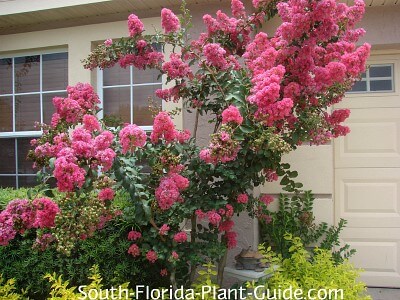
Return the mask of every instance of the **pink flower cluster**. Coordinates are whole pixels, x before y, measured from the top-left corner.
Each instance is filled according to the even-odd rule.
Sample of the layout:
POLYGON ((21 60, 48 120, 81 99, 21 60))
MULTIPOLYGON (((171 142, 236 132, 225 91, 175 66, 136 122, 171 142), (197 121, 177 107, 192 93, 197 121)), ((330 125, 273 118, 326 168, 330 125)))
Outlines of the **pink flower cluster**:
POLYGON ((141 148, 145 145, 147 137, 145 131, 138 126, 134 124, 129 124, 122 129, 119 134, 120 142, 122 146, 122 153, 125 154, 129 151, 129 152, 134 152, 136 148, 141 148))
POLYGON ((157 89, 155 92, 155 93, 157 97, 166 101, 172 101, 176 103, 179 101, 181 89, 182 85, 177 85, 173 87, 165 89, 157 89))
POLYGON ((235 124, 241 125, 243 121, 243 117, 241 116, 240 112, 236 106, 230 105, 229 107, 225 109, 222 113, 222 123, 225 124, 229 123, 230 122, 237 123, 235 124))
POLYGON ((180 56, 176 53, 172 53, 170 56, 170 61, 164 63, 162 67, 163 72, 167 74, 170 79, 183 78, 188 76, 191 77, 193 76, 192 72, 189 66, 186 62, 183 62, 180 56))
POLYGON ((170 228, 167 224, 163 224, 159 229, 159 234, 163 236, 163 235, 167 235, 169 230, 170 230, 170 228))
POLYGON ((185 232, 181 231, 181 232, 176 233, 173 238, 175 242, 179 243, 183 243, 187 241, 187 234, 185 232))
POLYGON ((161 11, 161 24, 163 29, 166 34, 173 32, 177 32, 180 28, 180 23, 178 18, 170 9, 164 8, 161 11))
POLYGON ((285 69, 281 64, 277 67, 274 67, 255 76, 252 78, 253 87, 250 95, 247 100, 251 103, 257 105, 257 110, 255 114, 255 117, 268 126, 273 126, 275 122, 281 120, 290 115, 293 104, 292 99, 288 98, 280 99, 281 82, 285 73, 285 69))
POLYGON ((125 68, 131 65, 137 68, 142 70, 148 67, 153 67, 158 66, 162 63, 164 59, 164 55, 160 52, 155 49, 152 45, 147 44, 147 42, 143 40, 139 40, 137 43, 137 49, 136 53, 131 53, 126 55, 119 58, 119 63, 121 67, 125 68))
POLYGON ((264 195, 260 196, 259 200, 260 202, 265 204, 267 206, 273 202, 274 200, 274 199, 271 195, 263 194, 264 195))
POLYGON ((141 34, 144 30, 144 26, 141 20, 134 14, 130 14, 128 18, 128 27, 131 38, 141 34))
POLYGON ((108 187, 100 190, 98 196, 99 200, 103 201, 112 200, 114 199, 115 195, 115 191, 112 189, 108 187))
POLYGON ((225 57, 226 53, 226 52, 219 44, 215 43, 209 43, 204 46, 203 53, 206 58, 206 60, 207 64, 223 70, 227 68, 228 68, 228 63, 225 57))
POLYGON ((229 162, 235 160, 240 149, 239 143, 232 138, 231 134, 223 130, 212 136, 211 142, 208 148, 201 150, 199 154, 200 159, 207 163, 211 163, 215 165, 219 163, 219 162, 224 163, 229 162))
POLYGON ((155 195, 158 202, 159 207, 163 210, 169 209, 175 202, 179 202, 183 201, 181 194, 182 191, 188 188, 189 183, 188 179, 179 174, 175 173, 171 173, 161 179, 159 187, 155 191, 155 195))
POLYGON ((141 238, 142 236, 142 234, 140 232, 136 231, 130 231, 128 234, 128 240, 132 240, 135 241, 141 238))
POLYGON ((130 254, 134 257, 140 256, 140 249, 136 244, 132 244, 129 248, 128 250, 128 254, 130 254))
POLYGON ((54 226, 54 221, 56 216, 60 211, 60 210, 57 204, 50 199, 48 198, 42 197, 44 198, 38 198, 32 201, 32 204, 34 208, 35 213, 35 219, 32 225, 32 227, 39 228, 50 228, 54 226))
MULTIPOLYGON (((84 116, 85 115, 96 110, 97 108, 97 104, 101 102, 98 97, 95 93, 93 88, 88 84, 79 83, 74 86, 68 86, 67 88, 68 98, 54 97, 53 99, 53 103, 57 112, 53 114, 51 123, 52 127, 56 127, 62 120, 70 124, 75 124, 81 121, 84 116)), ((95 126, 96 128, 96 124, 92 125, 92 127, 95 126)), ((89 123, 89 120, 86 121, 89 123)))
POLYGON ((6 246, 15 237, 17 233, 22 233, 26 230, 32 228, 50 228, 54 226, 54 222, 55 216, 60 212, 58 205, 48 198, 38 198, 31 202, 25 199, 17 199, 10 202, 7 206, 0 214, 0 245, 6 246))
POLYGON ((146 254, 146 256, 147 260, 151 263, 155 263, 157 261, 158 257, 157 253, 153 250, 149 250, 146 254))
POLYGON ((247 203, 249 199, 247 194, 239 194, 237 198, 237 202, 243 204, 247 204, 247 203))
POLYGON ((168 113, 164 111, 162 111, 155 117, 153 126, 153 130, 150 136, 152 143, 157 143, 160 139, 164 139, 166 142, 170 142, 174 141, 177 137, 178 132, 175 129, 174 123, 168 113))

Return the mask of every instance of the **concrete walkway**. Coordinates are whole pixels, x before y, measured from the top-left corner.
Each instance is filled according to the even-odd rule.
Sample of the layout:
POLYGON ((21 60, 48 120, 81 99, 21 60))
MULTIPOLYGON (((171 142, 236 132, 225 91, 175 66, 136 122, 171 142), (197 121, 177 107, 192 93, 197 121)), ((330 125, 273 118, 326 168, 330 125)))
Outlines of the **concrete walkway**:
POLYGON ((400 289, 377 288, 376 288, 368 288, 368 292, 372 297, 373 300, 400 300, 400 289))

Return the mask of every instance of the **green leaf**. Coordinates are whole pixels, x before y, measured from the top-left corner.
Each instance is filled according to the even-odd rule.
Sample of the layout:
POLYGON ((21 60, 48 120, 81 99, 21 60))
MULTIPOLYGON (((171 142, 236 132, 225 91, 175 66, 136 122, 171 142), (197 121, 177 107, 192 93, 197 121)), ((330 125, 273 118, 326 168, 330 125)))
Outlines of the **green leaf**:
POLYGON ((250 126, 245 125, 241 125, 239 128, 243 133, 248 134, 254 132, 254 128, 253 128, 250 126))

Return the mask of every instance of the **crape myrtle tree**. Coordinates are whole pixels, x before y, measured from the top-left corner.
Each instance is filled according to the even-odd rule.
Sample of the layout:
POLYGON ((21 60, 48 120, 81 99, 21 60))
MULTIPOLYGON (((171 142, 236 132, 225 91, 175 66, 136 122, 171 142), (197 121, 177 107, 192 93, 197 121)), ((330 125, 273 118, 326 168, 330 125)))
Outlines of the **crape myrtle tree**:
POLYGON ((134 123, 110 128, 97 118, 99 98, 89 84, 80 84, 67 88, 67 98, 53 98, 56 110, 50 125, 43 125, 43 136, 32 143, 35 148, 30 154, 36 165, 56 179, 58 192, 54 199, 44 198, 35 201, 15 200, 1 215, 1 244, 5 245, 17 234, 29 228, 37 228, 39 249, 50 245, 69 255, 78 240, 88 238, 109 220, 117 216, 133 229, 126 238, 133 242, 127 252, 135 259, 155 265, 161 276, 169 276, 172 286, 192 280, 196 266, 209 259, 219 262, 219 281, 221 281, 227 249, 235 247, 237 236, 232 216, 243 211, 269 222, 264 210, 273 198, 269 195, 253 196, 249 191, 267 181, 276 181, 280 175, 285 191, 298 193, 302 185, 292 180, 297 174, 281 161, 282 156, 304 143, 319 145, 349 133, 349 128, 341 124, 350 115, 347 109, 331 110, 332 105, 339 102, 364 70, 370 47, 367 43, 357 47, 356 43, 365 31, 354 27, 362 17, 365 7, 363 0, 356 0, 353 6, 331 0, 252 0, 252 13, 248 13, 240 0, 231 0, 231 17, 221 11, 203 17, 207 30, 196 39, 191 38, 188 31, 191 21, 189 13, 183 5, 179 19, 171 10, 164 8, 161 12, 162 31, 148 36, 140 19, 132 13, 128 20, 129 36, 115 41, 107 40, 96 48, 84 62, 85 69, 107 68, 118 64, 123 67, 134 66, 139 69, 155 68, 162 74, 171 88, 157 90, 155 96, 167 101, 183 101, 185 109, 195 113, 196 119, 193 132, 176 130, 173 123, 174 113, 160 111, 155 115, 153 129, 149 135, 134 123), (203 149, 195 145, 198 119, 206 114, 214 125, 208 146, 203 149), (123 211, 114 211, 112 203, 116 190, 124 190, 131 196, 123 211), (261 31, 262 25, 277 15, 283 21, 271 37, 261 31), (167 56, 156 49, 168 46, 174 50, 167 56))

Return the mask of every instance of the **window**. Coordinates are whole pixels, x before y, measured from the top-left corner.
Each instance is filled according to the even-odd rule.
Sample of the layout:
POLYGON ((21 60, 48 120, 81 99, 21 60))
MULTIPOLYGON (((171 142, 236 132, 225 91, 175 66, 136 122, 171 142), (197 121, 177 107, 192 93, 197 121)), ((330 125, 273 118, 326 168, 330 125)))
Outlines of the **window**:
POLYGON ((370 65, 370 66, 362 76, 361 80, 356 82, 350 92, 353 93, 365 93, 388 92, 394 92, 394 87, 393 64, 383 64, 381 65, 370 65))
POLYGON ((1 58, 0 63, 0 187, 18 187, 36 184, 35 177, 36 170, 32 169, 32 162, 25 159, 30 147, 30 140, 34 137, 40 136, 41 132, 34 126, 35 122, 50 123, 53 112, 52 97, 57 96, 66 96, 66 87, 68 83, 68 54, 64 52, 25 56, 1 58))
POLYGON ((162 88, 162 83, 159 71, 152 69, 140 70, 132 66, 125 68, 125 69, 117 65, 99 72, 99 92, 103 107, 103 117, 110 126, 120 123, 134 123, 146 130, 151 130, 153 121, 152 115, 149 106, 149 98, 152 98, 153 103, 159 107, 161 104, 161 100, 155 97, 155 90, 162 88))

